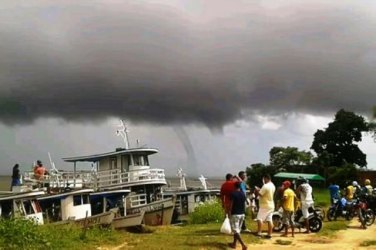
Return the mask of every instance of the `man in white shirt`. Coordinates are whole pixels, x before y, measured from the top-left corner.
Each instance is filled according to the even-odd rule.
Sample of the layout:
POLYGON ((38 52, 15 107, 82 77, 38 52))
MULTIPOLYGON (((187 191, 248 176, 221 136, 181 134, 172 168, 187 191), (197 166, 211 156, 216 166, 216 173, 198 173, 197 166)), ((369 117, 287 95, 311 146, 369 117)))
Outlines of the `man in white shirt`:
POLYGON ((304 220, 305 218, 305 223, 306 231, 303 233, 309 233, 309 223, 308 219, 309 215, 309 207, 313 207, 314 203, 312 195, 312 188, 309 184, 307 179, 302 177, 297 180, 301 183, 298 187, 296 191, 301 202, 301 207, 304 220))
POLYGON ((271 177, 267 174, 263 176, 263 182, 264 184, 261 189, 258 188, 256 189, 259 196, 259 209, 257 217, 258 227, 258 231, 257 236, 261 236, 262 223, 267 222, 268 224, 268 233, 266 237, 266 238, 270 239, 271 237, 272 230, 273 226, 272 219, 272 215, 275 209, 274 200, 275 185, 271 182, 271 177))

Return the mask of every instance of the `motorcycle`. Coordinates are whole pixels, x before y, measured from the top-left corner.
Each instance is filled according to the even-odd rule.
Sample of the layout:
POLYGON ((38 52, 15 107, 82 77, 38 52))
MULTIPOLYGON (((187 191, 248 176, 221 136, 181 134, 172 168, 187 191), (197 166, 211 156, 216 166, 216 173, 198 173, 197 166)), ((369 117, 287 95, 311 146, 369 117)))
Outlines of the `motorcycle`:
POLYGON ((375 220, 375 215, 372 210, 368 207, 367 200, 367 195, 363 195, 359 197, 358 197, 350 203, 350 207, 348 208, 347 219, 349 220, 356 216, 358 216, 362 226, 364 229, 373 224, 375 220))
POLYGON ((348 204, 345 198, 340 198, 342 199, 333 199, 333 203, 330 207, 327 212, 327 219, 330 221, 337 220, 338 217, 342 217, 348 220, 352 219, 350 218, 348 208, 352 207, 352 203, 348 204))
MULTIPOLYGON (((315 209, 311 207, 309 210, 309 215, 308 219, 309 225, 309 230, 312 232, 318 232, 321 230, 322 226, 322 220, 320 215, 315 209)), ((285 225, 284 225, 282 220, 283 210, 281 207, 280 209, 274 212, 272 216, 273 222, 273 231, 278 232, 282 231, 284 229, 285 225)), ((300 230, 305 227, 305 220, 302 213, 301 209, 298 209, 295 213, 293 217, 293 219, 294 227, 299 229, 300 230)))

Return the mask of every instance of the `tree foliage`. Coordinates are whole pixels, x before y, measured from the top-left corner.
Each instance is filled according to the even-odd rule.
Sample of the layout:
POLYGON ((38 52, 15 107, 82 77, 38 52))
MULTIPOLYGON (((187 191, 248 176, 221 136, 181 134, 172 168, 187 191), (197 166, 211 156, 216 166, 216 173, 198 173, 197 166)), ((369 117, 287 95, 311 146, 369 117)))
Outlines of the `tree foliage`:
POLYGON ((316 153, 319 159, 324 158, 328 162, 329 166, 335 166, 339 167, 348 163, 357 165, 363 167, 367 165, 366 156, 359 148, 356 143, 362 141, 362 132, 366 132, 369 130, 369 126, 363 117, 341 109, 336 113, 334 121, 330 123, 325 130, 318 130, 314 135, 314 139, 311 147, 316 153))
POLYGON ((313 156, 309 151, 299 151, 298 148, 294 147, 274 147, 269 151, 270 159, 270 165, 277 167, 277 169, 285 168, 289 166, 304 165, 308 165, 311 163, 313 156))
POLYGON ((247 183, 248 181, 248 184, 251 188, 255 186, 261 187, 263 185, 262 181, 262 177, 266 174, 269 174, 270 176, 274 176, 275 173, 276 175, 277 169, 273 166, 267 166, 261 163, 255 163, 257 164, 253 164, 249 167, 247 167, 246 171, 248 178, 247 183))

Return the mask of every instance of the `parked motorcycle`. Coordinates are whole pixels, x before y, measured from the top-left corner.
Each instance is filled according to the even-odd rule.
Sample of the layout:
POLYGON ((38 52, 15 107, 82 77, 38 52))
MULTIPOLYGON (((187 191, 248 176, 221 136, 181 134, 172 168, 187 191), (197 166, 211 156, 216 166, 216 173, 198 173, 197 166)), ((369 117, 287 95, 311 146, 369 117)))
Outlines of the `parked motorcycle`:
POLYGON ((351 219, 356 216, 358 216, 363 228, 365 228, 373 224, 375 220, 375 215, 372 210, 368 206, 367 199, 367 195, 363 195, 359 197, 358 197, 351 203, 349 209, 348 207, 347 219, 351 219))
MULTIPOLYGON (((309 230, 312 232, 318 232, 321 230, 322 226, 322 221, 321 217, 317 212, 315 209, 311 208, 310 207, 309 212, 310 213, 308 218, 309 226, 309 230)), ((274 212, 272 216, 273 222, 273 231, 278 232, 282 231, 283 230, 285 226, 283 223, 282 218, 283 210, 281 207, 279 210, 274 212)), ((305 220, 302 213, 301 209, 298 209, 295 213, 293 217, 293 219, 294 227, 299 229, 300 230, 305 227, 305 220)))
POLYGON ((347 210, 352 206, 352 202, 351 204, 348 204, 345 198, 340 198, 342 199, 335 199, 334 198, 333 203, 330 207, 327 212, 327 219, 330 221, 337 220, 338 217, 342 217, 348 220, 351 219, 349 215, 349 211, 347 210))

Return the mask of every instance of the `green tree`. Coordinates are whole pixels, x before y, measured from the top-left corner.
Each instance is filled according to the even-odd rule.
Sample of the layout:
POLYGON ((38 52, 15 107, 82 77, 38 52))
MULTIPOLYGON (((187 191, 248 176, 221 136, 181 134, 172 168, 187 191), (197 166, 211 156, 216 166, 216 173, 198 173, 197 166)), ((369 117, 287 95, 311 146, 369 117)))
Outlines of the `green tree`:
POLYGON ((309 151, 299 151, 298 148, 294 147, 274 147, 269 151, 270 159, 270 165, 277 167, 277 169, 285 168, 289 166, 304 165, 308 165, 311 163, 313 156, 309 151))
POLYGON ((327 161, 330 166, 340 167, 348 163, 357 165, 361 167, 367 166, 366 155, 361 151, 356 143, 362 141, 362 132, 368 132, 369 126, 363 117, 342 109, 336 113, 334 121, 330 123, 325 130, 318 130, 314 135, 314 139, 311 147, 316 153, 319 159, 325 157, 325 161, 327 161))
POLYGON ((262 178, 264 174, 268 174, 272 177, 273 177, 277 170, 276 169, 274 166, 267 166, 261 163, 254 163, 256 164, 251 164, 251 166, 249 167, 247 167, 246 172, 248 177, 247 182, 248 185, 252 188, 255 186, 261 187, 263 185, 262 180, 262 178))

